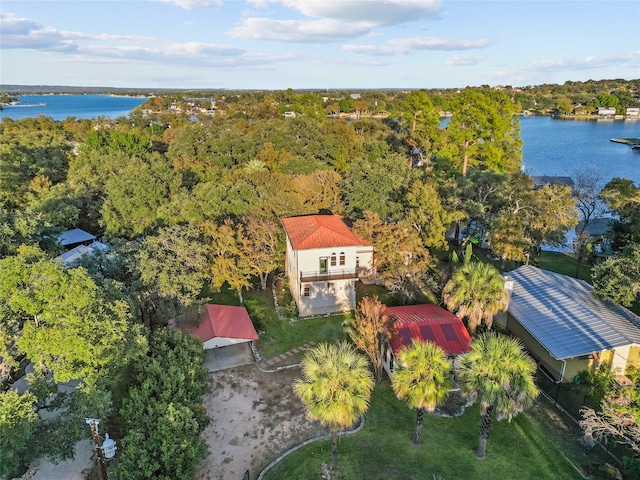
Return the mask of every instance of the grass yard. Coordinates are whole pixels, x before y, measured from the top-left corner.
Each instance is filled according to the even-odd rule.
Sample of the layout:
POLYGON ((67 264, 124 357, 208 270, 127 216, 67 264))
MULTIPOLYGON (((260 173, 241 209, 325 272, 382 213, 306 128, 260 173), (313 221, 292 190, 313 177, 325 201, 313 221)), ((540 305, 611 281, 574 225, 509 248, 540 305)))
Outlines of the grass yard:
POLYGON ((351 314, 344 314, 306 319, 298 319, 292 323, 287 320, 275 320, 267 324, 264 333, 260 336, 259 351, 264 357, 269 358, 279 355, 312 340, 316 342, 329 341, 346 338, 342 324, 351 314))
MULTIPOLYGON (((468 407, 463 416, 452 418, 426 416, 422 433, 423 446, 417 449, 411 442, 416 413, 396 398, 388 382, 376 386, 369 411, 366 415, 366 424, 362 432, 339 439, 340 479, 359 480, 420 480, 436 478, 447 480, 481 478, 567 480, 583 478, 558 451, 547 437, 545 430, 528 415, 522 413, 510 423, 494 421, 487 449, 487 459, 479 462, 475 457, 481 417, 477 406, 468 407)), ((292 454, 271 471, 266 478, 270 480, 317 479, 322 463, 331 463, 330 441, 326 440, 309 445, 292 454)))

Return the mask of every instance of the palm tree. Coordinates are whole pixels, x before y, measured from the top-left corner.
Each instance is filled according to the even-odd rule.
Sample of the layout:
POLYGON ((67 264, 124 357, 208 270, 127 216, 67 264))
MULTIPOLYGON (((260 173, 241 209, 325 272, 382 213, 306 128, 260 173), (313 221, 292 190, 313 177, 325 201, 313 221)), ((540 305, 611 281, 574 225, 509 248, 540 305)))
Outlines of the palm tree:
POLYGON ((521 343, 516 339, 490 332, 477 337, 471 344, 471 351, 461 356, 458 377, 462 394, 472 401, 479 399, 482 417, 479 440, 476 457, 482 459, 486 458, 486 447, 494 411, 499 421, 507 417, 509 421, 521 411, 530 406, 538 395, 538 390, 534 383, 535 363, 524 351, 521 343))
POLYGON ((450 377, 451 365, 443 349, 433 343, 414 340, 411 346, 401 350, 398 354, 396 366, 392 375, 392 386, 398 398, 404 400, 410 408, 415 408, 417 414, 415 430, 413 441, 414 445, 420 445, 421 441, 420 436, 423 420, 424 411, 433 412, 437 405, 443 403, 446 399, 452 383, 450 377))
POLYGON ((445 286, 443 293, 443 299, 448 309, 460 317, 467 319, 470 332, 474 333, 479 325, 484 323, 489 330, 492 325, 494 315, 507 309, 509 301, 508 293, 504 288, 504 282, 496 268, 489 264, 478 262, 471 262, 464 265, 454 272, 453 276, 445 286))
POLYGON ((318 420, 330 429, 331 437, 333 469, 338 470, 337 445, 337 430, 352 426, 359 417, 368 409, 370 396, 374 386, 374 380, 370 371, 367 358, 356 351, 354 347, 345 342, 330 344, 320 344, 306 354, 301 363, 302 374, 303 378, 296 381, 294 385, 294 391, 304 403, 307 410, 307 416, 313 420, 318 420))

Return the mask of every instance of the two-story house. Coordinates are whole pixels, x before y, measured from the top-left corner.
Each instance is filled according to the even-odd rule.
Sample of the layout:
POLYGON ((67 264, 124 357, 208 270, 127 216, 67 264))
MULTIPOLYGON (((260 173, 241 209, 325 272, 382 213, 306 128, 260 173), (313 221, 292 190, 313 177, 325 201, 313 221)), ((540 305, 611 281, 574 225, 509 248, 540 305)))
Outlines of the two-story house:
POLYGON ((359 278, 370 277, 375 274, 374 265, 374 248, 356 236, 340 217, 335 215, 313 215, 285 218, 282 221, 286 235, 286 270, 292 295, 296 302, 300 316, 307 316, 355 310, 356 305, 355 287, 359 278))

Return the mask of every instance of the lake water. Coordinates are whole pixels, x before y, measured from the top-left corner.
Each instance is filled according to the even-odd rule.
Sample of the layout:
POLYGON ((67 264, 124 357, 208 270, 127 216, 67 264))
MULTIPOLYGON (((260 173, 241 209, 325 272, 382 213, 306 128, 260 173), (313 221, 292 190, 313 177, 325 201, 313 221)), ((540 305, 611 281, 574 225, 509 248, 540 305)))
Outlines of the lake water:
POLYGON ((40 115, 44 115, 57 120, 63 120, 69 117, 75 117, 81 119, 87 119, 101 117, 113 119, 123 116, 127 117, 133 109, 145 102, 148 98, 105 95, 27 95, 18 97, 21 105, 11 106, 4 106, 0 113, 0 119, 6 117, 16 120, 40 115))
MULTIPOLYGON (((532 175, 548 175, 573 176, 578 172, 592 167, 600 172, 605 182, 616 176, 625 177, 640 185, 640 149, 633 149, 626 145, 610 142, 611 138, 621 138, 640 137, 640 121, 619 121, 601 120, 597 121, 561 120, 545 116, 520 118, 521 136, 523 143, 523 163, 525 172, 532 175)), ((20 97, 21 104, 34 104, 45 103, 45 106, 9 106, 0 111, 0 118, 8 117, 15 120, 27 117, 35 117, 40 114, 59 120, 72 116, 78 118, 94 118, 98 117, 115 118, 128 115, 134 108, 145 102, 147 98, 127 97, 104 95, 29 95, 20 97)))

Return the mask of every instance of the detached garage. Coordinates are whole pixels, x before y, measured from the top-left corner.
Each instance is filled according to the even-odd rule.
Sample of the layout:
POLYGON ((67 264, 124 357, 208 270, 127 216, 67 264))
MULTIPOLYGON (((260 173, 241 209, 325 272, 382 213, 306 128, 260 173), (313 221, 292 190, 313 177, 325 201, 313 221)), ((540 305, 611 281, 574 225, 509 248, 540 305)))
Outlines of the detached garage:
POLYGON ((196 325, 187 323, 176 322, 177 326, 184 332, 189 332, 201 338, 206 352, 206 365, 210 372, 221 370, 254 362, 253 346, 258 340, 258 335, 245 308, 241 307, 223 305, 207 304, 204 309, 200 322, 196 325))

